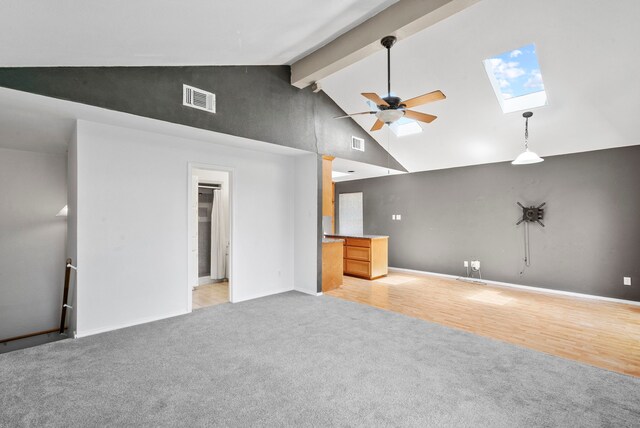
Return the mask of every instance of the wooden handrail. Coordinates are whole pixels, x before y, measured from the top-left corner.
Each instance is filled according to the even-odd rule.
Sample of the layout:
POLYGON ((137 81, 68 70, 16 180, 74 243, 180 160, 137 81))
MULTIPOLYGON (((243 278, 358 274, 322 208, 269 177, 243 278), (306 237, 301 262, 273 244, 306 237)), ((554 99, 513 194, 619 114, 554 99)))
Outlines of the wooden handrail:
POLYGON ((66 313, 67 306, 70 277, 72 258, 67 258, 65 266, 66 266, 65 273, 64 287, 63 298, 59 331, 60 334, 63 334, 65 329, 66 313))

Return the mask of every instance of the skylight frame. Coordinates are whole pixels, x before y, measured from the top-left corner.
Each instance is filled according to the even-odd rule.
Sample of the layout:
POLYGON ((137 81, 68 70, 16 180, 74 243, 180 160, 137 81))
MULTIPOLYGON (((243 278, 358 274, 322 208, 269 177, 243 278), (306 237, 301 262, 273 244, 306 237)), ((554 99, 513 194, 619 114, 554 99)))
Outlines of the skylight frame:
POLYGON ((537 56, 537 50, 535 42, 527 45, 507 51, 483 60, 483 65, 502 111, 506 114, 545 106, 548 105, 548 98, 542 77, 542 73, 537 56), (513 78, 502 76, 501 80, 496 74, 495 67, 497 65, 494 61, 502 61, 501 65, 512 67, 517 67, 520 63, 517 59, 523 54, 530 66, 524 67, 512 68, 507 71, 519 70, 513 78), (532 90, 522 94, 507 98, 504 96, 503 89, 506 81, 506 87, 515 84, 521 86, 521 92, 531 82, 531 87, 534 88, 539 85, 542 88, 538 90, 532 90), (528 79, 525 84, 521 84, 522 79, 528 79), (508 63, 504 61, 507 56, 510 60, 508 63))

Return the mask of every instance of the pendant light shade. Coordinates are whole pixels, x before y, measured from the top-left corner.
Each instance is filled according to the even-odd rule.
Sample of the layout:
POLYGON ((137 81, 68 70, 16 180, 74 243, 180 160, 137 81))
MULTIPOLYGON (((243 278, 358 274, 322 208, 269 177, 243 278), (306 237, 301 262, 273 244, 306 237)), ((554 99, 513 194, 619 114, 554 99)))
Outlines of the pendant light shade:
POLYGON ((540 157, 535 153, 529 150, 528 145, 528 119, 534 114, 531 112, 526 112, 522 114, 525 119, 525 151, 518 155, 516 159, 511 163, 514 165, 522 165, 538 163, 544 161, 544 159, 540 157))
POLYGON ((526 150, 519 155, 517 157, 512 163, 514 165, 521 165, 537 163, 545 161, 535 153, 531 151, 527 148, 526 150))

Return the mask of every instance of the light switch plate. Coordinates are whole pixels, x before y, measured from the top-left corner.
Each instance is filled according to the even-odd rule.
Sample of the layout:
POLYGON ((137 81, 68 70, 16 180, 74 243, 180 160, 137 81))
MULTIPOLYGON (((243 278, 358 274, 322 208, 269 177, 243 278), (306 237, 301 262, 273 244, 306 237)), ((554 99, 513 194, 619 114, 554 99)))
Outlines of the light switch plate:
POLYGON ((401 220, 401 215, 399 214, 397 214, 396 217, 397 220, 401 220))
POLYGON ((394 213, 392 216, 392 220, 396 220, 396 216, 394 213))
POLYGON ((626 286, 631 286, 631 277, 623 277, 623 284, 626 286))

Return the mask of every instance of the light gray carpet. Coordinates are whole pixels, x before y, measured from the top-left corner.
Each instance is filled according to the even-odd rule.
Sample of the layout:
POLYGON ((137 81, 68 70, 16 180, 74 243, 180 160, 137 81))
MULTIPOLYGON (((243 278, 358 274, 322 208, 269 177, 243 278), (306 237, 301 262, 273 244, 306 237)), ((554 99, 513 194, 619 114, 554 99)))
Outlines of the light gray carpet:
POLYGON ((228 304, 200 310, 188 315, 77 340, 69 340, 0 355, 0 425, 5 426, 357 426, 470 426, 503 427, 525 426, 620 427, 640 424, 640 379, 625 376, 369 307, 325 296, 313 297, 293 292, 233 305, 228 304))

